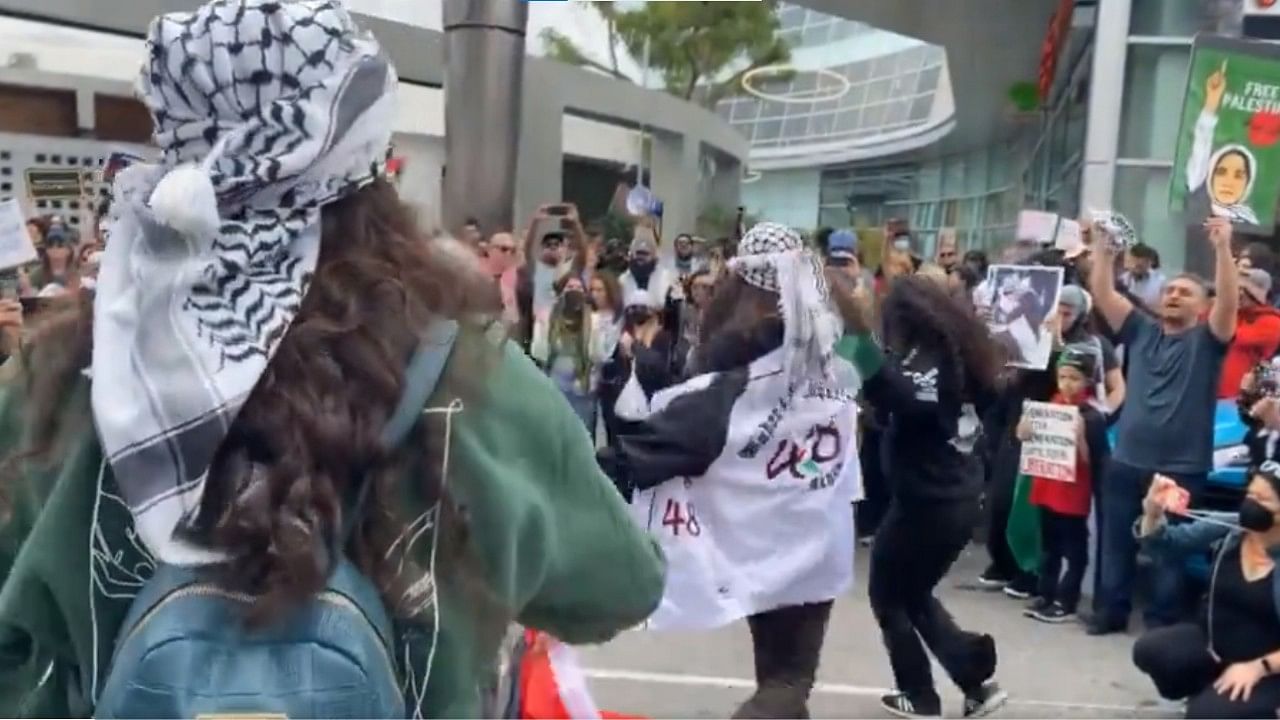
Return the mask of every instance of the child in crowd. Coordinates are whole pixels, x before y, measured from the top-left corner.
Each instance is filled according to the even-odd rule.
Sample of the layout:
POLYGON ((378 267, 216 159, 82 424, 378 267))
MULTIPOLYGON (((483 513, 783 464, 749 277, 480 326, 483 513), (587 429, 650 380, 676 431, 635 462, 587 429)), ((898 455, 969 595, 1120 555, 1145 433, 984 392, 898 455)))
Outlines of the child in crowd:
MULTIPOLYGON (((1041 555, 1038 596, 1026 610, 1026 616, 1048 623, 1063 623, 1075 617, 1088 557, 1088 518, 1091 507, 1093 477, 1100 477, 1108 452, 1105 417, 1089 402, 1093 397, 1096 358, 1089 348, 1076 345, 1067 345, 1060 355, 1056 370, 1057 392, 1050 401, 1055 404, 1076 406, 1080 413, 1077 431, 1075 472, 1073 480, 1067 481, 1043 477, 1033 477, 1030 503, 1040 509, 1041 555)), ((1030 421, 1024 416, 1017 428, 1018 437, 1025 442, 1033 436, 1030 421)))

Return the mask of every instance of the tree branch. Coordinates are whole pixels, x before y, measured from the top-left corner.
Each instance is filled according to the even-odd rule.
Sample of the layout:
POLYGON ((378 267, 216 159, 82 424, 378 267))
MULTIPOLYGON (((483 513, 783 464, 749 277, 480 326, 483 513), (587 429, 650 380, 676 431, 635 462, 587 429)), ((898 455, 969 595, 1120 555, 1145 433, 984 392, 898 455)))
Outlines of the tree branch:
POLYGON ((634 83, 634 80, 616 68, 611 68, 589 57, 568 38, 553 28, 547 27, 540 34, 540 38, 544 44, 544 49, 547 57, 562 62, 584 68, 595 70, 619 79, 634 83))

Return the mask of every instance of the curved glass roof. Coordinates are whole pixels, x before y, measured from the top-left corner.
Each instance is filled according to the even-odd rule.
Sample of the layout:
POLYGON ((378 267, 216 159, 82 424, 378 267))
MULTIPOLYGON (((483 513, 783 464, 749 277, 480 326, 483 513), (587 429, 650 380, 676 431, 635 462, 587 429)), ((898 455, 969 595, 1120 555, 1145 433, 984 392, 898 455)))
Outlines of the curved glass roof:
MULTIPOLYGON (((769 151, 771 158, 786 154, 787 149, 801 150, 819 144, 847 142, 873 145, 877 136, 906 135, 938 124, 935 108, 946 67, 946 49, 860 23, 792 5, 782 4, 779 10, 783 36, 791 41, 793 62, 800 69, 788 79, 755 78, 752 85, 765 93, 792 99, 786 103, 743 95, 722 100, 716 110, 751 141, 753 150, 769 151), (850 89, 837 99, 823 99, 839 93, 844 83, 826 73, 830 72, 847 80, 850 89)), ((951 106, 949 89, 944 100, 951 106)))

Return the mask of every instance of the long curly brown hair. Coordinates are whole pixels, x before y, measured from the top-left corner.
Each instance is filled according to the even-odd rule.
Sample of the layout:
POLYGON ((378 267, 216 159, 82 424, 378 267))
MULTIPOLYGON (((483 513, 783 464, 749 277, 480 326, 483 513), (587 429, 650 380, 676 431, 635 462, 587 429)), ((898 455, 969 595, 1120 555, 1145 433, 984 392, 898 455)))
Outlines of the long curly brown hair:
MULTIPOLYGON (((205 544, 225 551, 232 560, 220 570, 220 583, 259 596, 252 616, 266 619, 322 590, 334 562, 343 519, 358 482, 373 483, 368 502, 347 553, 381 589, 391 608, 401 596, 401 557, 388 552, 409 519, 400 516, 407 490, 427 504, 439 501, 447 520, 455 519, 438 470, 445 420, 426 416, 418 425, 420 434, 392 452, 380 446, 379 435, 400 398, 406 366, 424 331, 437 318, 450 317, 483 330, 501 312, 498 291, 467 252, 452 242, 424 236, 390 184, 380 180, 325 208, 319 263, 298 315, 229 432, 210 469, 204 500, 192 527, 183 529, 205 544), (406 489, 404 481, 411 468, 418 481, 406 489)), ((91 356, 91 298, 86 294, 51 313, 31 337, 26 366, 23 447, 3 465, 10 471, 29 462, 55 463, 66 390, 91 356)), ((480 332, 463 332, 450 364, 468 370, 448 373, 440 389, 452 398, 476 393, 493 346, 480 332)), ((456 540, 465 532, 460 522, 454 522, 456 540)), ((87 421, 87 407, 72 415, 87 421)))
POLYGON ((886 345, 903 354, 912 349, 922 349, 947 362, 954 370, 956 386, 968 401, 988 397, 997 390, 1002 358, 986 326, 965 303, 951 296, 943 285, 927 277, 913 275, 895 279, 882 305, 882 317, 886 345))

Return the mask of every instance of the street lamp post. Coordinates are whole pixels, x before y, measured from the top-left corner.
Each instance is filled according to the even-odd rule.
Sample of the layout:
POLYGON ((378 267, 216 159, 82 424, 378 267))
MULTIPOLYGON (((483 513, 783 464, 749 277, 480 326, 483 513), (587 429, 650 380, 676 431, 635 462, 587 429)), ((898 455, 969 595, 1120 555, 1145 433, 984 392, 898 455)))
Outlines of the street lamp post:
POLYGON ((446 69, 445 82, 446 164, 442 213, 447 229, 455 233, 468 216, 477 218, 486 234, 513 227, 517 153, 521 120, 523 74, 528 7, 524 0, 443 0, 446 69))

